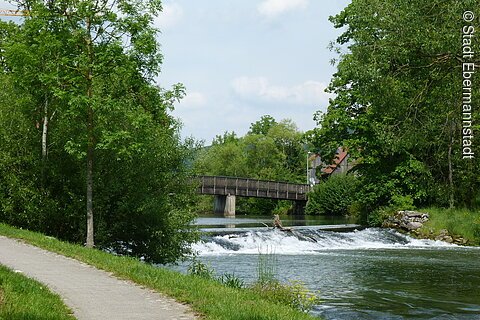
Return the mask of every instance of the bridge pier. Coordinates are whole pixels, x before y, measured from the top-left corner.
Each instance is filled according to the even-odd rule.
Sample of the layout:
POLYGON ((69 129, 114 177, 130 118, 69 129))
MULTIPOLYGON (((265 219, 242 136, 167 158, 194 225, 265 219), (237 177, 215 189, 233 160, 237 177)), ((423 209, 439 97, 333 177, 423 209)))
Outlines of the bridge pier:
POLYGON ((226 195, 215 195, 214 200, 214 212, 218 214, 222 214, 225 216, 235 216, 235 207, 236 199, 235 195, 231 195, 230 194, 226 195))
POLYGON ((308 201, 294 201, 293 210, 292 214, 295 215, 304 215, 305 213, 305 209, 307 202, 308 201))

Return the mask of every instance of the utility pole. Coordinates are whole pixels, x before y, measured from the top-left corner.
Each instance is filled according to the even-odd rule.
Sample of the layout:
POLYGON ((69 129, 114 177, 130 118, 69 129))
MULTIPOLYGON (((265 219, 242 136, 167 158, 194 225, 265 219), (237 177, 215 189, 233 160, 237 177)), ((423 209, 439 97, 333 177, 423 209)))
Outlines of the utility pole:
POLYGON ((305 183, 310 184, 310 177, 309 162, 309 158, 312 153, 311 152, 307 152, 306 167, 306 174, 307 182, 305 183))

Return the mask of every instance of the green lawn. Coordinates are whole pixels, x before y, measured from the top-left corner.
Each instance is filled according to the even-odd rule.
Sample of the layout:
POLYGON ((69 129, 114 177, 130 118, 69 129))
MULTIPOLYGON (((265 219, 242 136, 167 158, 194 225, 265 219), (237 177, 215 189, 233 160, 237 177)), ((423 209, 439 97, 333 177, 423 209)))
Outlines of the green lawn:
POLYGON ((430 218, 420 232, 424 234, 433 231, 433 234, 438 234, 442 229, 446 229, 451 235, 460 236, 468 240, 468 243, 472 245, 480 245, 480 211, 473 211, 465 209, 452 209, 430 208, 418 210, 420 211, 429 213, 430 218))
POLYGON ((57 295, 52 293, 48 288, 34 280, 28 278, 5 267, 0 264, 0 319, 22 320, 35 319, 35 320, 42 319, 57 320, 76 319, 71 315, 71 311, 64 305, 62 299, 57 295))
POLYGON ((41 234, 13 228, 0 223, 0 234, 10 237, 22 239, 31 244, 84 262, 101 269, 111 272, 120 278, 129 279, 137 283, 168 295, 188 304, 205 319, 231 320, 272 320, 277 319, 286 320, 319 319, 286 306, 268 301, 249 289, 235 289, 226 287, 216 282, 189 275, 185 275, 169 270, 155 267, 132 258, 116 256, 99 250, 87 248, 60 241, 54 238, 45 236, 41 234))

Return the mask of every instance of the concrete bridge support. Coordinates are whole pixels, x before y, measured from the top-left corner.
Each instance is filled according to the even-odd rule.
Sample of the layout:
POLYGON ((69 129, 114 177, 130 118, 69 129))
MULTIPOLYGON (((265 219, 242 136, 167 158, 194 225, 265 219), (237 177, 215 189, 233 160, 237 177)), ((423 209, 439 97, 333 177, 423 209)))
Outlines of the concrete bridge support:
POLYGON ((230 195, 215 195, 214 200, 214 212, 218 214, 222 214, 225 216, 235 216, 235 211, 236 197, 237 196, 233 195, 228 194, 230 195))
POLYGON ((294 201, 293 210, 292 214, 295 215, 304 215, 305 213, 305 209, 307 201, 294 201))

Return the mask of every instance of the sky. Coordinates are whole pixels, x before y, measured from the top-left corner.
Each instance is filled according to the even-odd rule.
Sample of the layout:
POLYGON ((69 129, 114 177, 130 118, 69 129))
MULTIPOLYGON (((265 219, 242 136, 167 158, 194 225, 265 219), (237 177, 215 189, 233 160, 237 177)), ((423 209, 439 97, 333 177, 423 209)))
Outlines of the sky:
POLYGON ((164 10, 154 23, 162 30, 159 39, 164 57, 163 67, 157 82, 164 88, 169 88, 175 83, 184 83, 188 94, 175 108, 173 114, 183 122, 182 137, 192 136, 209 144, 215 136, 231 130, 241 136, 247 132, 251 124, 260 119, 262 115, 271 115, 277 120, 292 119, 302 132, 314 128, 313 114, 318 110, 326 111, 330 95, 324 91, 336 69, 329 61, 337 55, 328 49, 328 45, 340 34, 327 19, 349 4, 350 0, 196 0, 164 0, 164 10))
MULTIPOLYGON (((176 106, 172 114, 182 122, 182 137, 193 137, 197 140, 202 140, 208 145, 216 135, 220 135, 227 131, 234 131, 239 137, 247 133, 251 124, 265 115, 271 115, 278 121, 285 119, 292 119, 303 132, 314 128, 313 114, 318 110, 325 111, 330 95, 324 91, 336 69, 329 61, 337 55, 328 49, 328 45, 341 33, 327 20, 329 16, 339 13, 352 0, 163 0, 163 11, 154 23, 161 32, 158 37, 164 59, 161 73, 156 80, 161 87, 168 89, 175 83, 183 83, 186 88, 186 96, 176 106)), ((0 0, 0 8, 11 8, 4 0, 0 0)))

